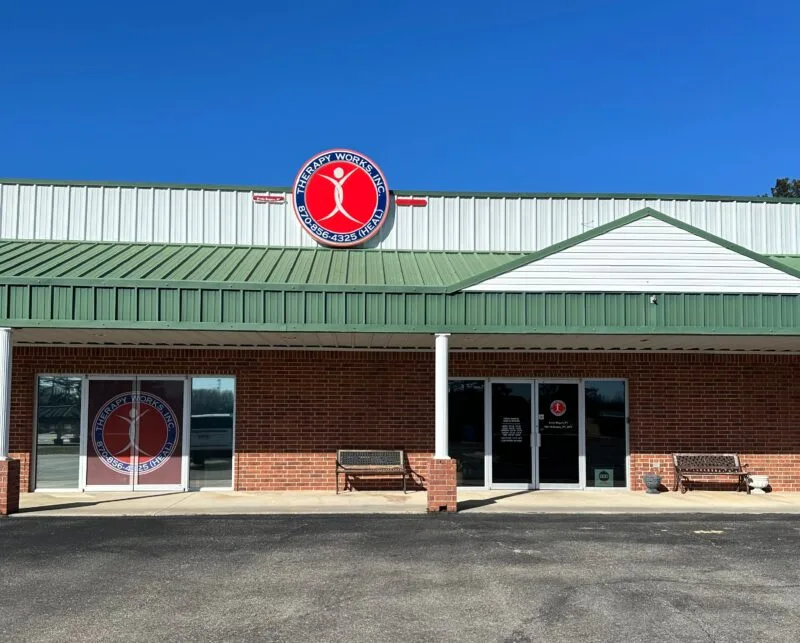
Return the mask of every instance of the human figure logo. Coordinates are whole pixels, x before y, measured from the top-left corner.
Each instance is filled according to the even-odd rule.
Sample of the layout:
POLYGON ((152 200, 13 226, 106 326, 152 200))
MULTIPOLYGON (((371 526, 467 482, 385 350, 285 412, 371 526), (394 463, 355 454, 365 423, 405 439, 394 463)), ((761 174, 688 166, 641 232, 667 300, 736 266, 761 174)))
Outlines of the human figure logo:
POLYGON ((550 406, 550 410, 552 414, 558 417, 562 416, 566 411, 566 404, 561 400, 554 400, 550 406))
POLYGON ((370 159, 362 154, 346 149, 335 149, 320 153, 305 163, 295 179, 293 190, 293 204, 299 221, 308 234, 324 245, 344 247, 357 245, 376 235, 388 216, 389 193, 385 178, 379 167, 370 159))
POLYGON ((130 474, 135 470, 140 475, 150 473, 165 464, 175 451, 178 443, 179 425, 174 412, 164 400, 155 395, 144 393, 128 392, 115 396, 104 403, 95 417, 91 427, 92 442, 97 456, 105 466, 120 473, 130 474))

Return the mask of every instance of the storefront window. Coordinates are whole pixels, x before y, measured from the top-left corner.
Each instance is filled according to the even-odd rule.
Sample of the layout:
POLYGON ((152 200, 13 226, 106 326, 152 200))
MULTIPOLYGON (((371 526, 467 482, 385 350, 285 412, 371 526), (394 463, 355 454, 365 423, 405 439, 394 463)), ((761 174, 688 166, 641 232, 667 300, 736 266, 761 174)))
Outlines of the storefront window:
POLYGON ((232 484, 234 426, 234 401, 235 379, 223 378, 192 378, 190 439, 190 461, 189 484, 191 488, 211 488, 215 487, 230 488, 232 484))
POLYGON ((586 443, 587 487, 626 487, 626 431, 625 382, 616 380, 602 381, 585 381, 586 443))
POLYGON ((52 376, 39 376, 37 396, 36 487, 40 489, 70 489, 79 487, 80 463, 80 440, 81 394, 82 379, 78 377, 52 376))
POLYGON ((452 380, 449 384, 449 449, 451 457, 457 461, 457 485, 462 486, 481 486, 485 485, 484 474, 484 381, 452 380))

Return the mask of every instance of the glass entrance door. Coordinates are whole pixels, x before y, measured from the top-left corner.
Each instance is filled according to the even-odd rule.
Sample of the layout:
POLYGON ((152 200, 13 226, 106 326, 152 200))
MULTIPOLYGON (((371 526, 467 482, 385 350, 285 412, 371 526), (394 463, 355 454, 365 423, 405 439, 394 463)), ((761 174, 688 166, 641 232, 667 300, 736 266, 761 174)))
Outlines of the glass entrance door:
POLYGON ((93 378, 88 381, 88 431, 86 453, 85 486, 90 489, 124 489, 177 490, 184 488, 183 417, 185 380, 164 378, 121 378, 115 379, 93 378))
POLYGON ((496 382, 491 383, 492 486, 499 487, 508 486, 529 488, 534 480, 533 454, 531 446, 533 399, 533 386, 531 382, 496 382))
POLYGON ((574 382, 538 381, 537 389, 538 459, 539 487, 578 488, 582 486, 581 469, 581 424, 580 383, 574 382))

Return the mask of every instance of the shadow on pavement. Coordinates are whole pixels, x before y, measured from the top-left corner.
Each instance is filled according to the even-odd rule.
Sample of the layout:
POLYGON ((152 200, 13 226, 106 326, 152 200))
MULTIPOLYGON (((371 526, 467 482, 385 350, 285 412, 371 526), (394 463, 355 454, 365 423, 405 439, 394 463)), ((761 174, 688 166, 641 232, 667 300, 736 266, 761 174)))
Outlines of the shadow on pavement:
POLYGON ((18 514, 25 513, 46 512, 54 510, 67 509, 100 505, 123 501, 129 501, 148 498, 176 495, 185 495, 183 491, 168 493, 162 493, 150 495, 130 496, 121 498, 105 499, 100 499, 95 501, 79 502, 75 502, 19 508, 18 514))
POLYGON ((459 512, 463 511, 495 504, 499 500, 516 496, 534 493, 536 492, 533 490, 523 490, 499 496, 495 496, 490 498, 469 500, 461 501, 456 504, 459 512))

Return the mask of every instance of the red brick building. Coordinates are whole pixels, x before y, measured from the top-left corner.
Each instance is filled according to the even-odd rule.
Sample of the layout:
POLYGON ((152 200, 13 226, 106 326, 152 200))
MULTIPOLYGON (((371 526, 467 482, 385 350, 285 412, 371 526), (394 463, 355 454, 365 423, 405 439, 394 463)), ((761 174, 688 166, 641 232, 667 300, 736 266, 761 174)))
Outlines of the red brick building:
MULTIPOLYGON (((306 233, 296 191, 242 188, 3 182, 0 190, 0 514, 15 511, 20 490, 334 490, 337 449, 404 449, 415 488, 428 489, 431 508, 453 508, 458 487, 526 489, 642 489, 641 474, 653 471, 671 488, 673 452, 733 452, 769 479, 773 490, 800 490, 800 203, 770 199, 609 195, 389 194, 384 219, 373 218, 357 244, 341 226, 335 232, 348 242, 341 248, 306 233)), ((400 488, 396 479, 354 479, 354 488, 400 488)), ((344 198, 335 207, 358 209, 344 198)))

